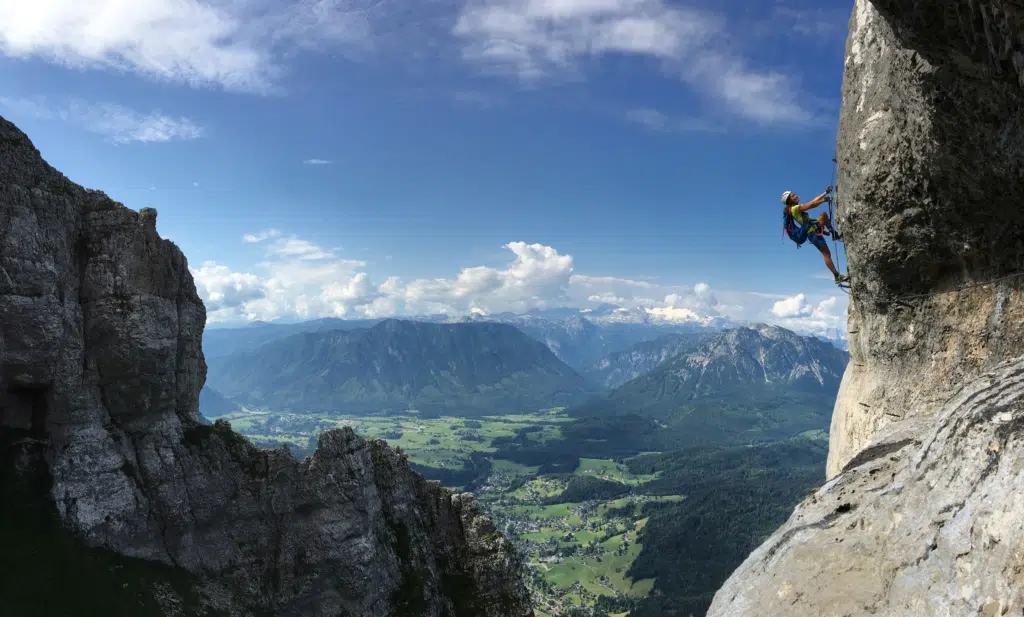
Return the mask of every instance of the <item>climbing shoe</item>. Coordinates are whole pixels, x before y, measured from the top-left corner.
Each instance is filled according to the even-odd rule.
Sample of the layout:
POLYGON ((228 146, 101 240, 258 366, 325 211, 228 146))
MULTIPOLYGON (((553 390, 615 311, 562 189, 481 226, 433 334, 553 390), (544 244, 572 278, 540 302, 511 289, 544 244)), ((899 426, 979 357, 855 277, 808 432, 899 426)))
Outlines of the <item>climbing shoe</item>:
POLYGON ((844 274, 839 274, 835 275, 835 280, 836 284, 848 283, 849 281, 849 276, 844 274))

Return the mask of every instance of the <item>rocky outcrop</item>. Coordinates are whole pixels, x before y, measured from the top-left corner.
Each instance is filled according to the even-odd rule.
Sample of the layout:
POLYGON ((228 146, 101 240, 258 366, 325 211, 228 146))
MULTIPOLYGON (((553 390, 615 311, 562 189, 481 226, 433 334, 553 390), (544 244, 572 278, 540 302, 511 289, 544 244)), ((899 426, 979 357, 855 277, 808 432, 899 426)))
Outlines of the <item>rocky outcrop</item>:
POLYGON ((1024 107, 1024 3, 1019 0, 977 0, 970 2, 934 2, 926 0, 857 0, 850 22, 837 146, 839 167, 839 219, 845 234, 852 285, 849 318, 850 366, 845 375, 833 416, 828 473, 831 478, 873 439, 897 421, 932 414, 962 383, 989 367, 1024 351, 1024 310, 1019 289, 1024 280, 1015 278, 986 285, 982 283, 1024 271, 1024 107))
POLYGON ((1024 442, 1024 307, 1019 289, 1024 285, 1024 106, 1024 3, 1019 0, 976 0, 969 2, 856 0, 850 23, 838 141, 840 216, 853 279, 849 319, 850 364, 844 376, 832 420, 827 484, 795 510, 789 521, 746 560, 716 595, 709 616, 964 615, 991 617, 1020 613, 1024 606, 1024 442))
POLYGON ((206 369, 200 344, 206 315, 181 251, 157 235, 155 210, 132 211, 99 192, 82 189, 48 166, 24 134, 0 117, 0 417, 0 447, 34 453, 48 475, 48 494, 64 526, 94 547, 170 565, 193 575, 204 604, 230 614, 329 616, 532 616, 513 549, 468 494, 458 495, 413 473, 404 456, 379 441, 361 439, 348 430, 324 432, 314 455, 300 463, 287 450, 267 451, 254 447, 224 424, 202 425, 196 408, 206 369))
POLYGON ((762 617, 774 616, 799 617, 889 615, 994 617, 1020 614, 1024 603, 1024 472, 1020 466, 1024 449, 1024 359, 1016 359, 972 380, 969 386, 930 417, 913 419, 855 457, 849 470, 828 483, 797 508, 788 522, 755 551, 716 595, 709 616, 762 617))

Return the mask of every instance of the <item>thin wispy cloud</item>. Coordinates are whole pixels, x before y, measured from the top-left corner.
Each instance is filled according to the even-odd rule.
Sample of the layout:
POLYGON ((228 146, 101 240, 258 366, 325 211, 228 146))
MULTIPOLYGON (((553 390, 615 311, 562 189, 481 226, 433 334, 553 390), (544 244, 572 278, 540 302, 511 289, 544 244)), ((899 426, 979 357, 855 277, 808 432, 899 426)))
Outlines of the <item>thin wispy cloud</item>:
MULTIPOLYGON (((71 68, 112 70, 194 87, 263 94, 282 92, 283 78, 302 51, 347 55, 377 53, 393 44, 411 62, 425 53, 438 60, 453 52, 474 70, 510 77, 521 83, 536 86, 553 79, 585 76, 594 61, 613 54, 650 60, 667 76, 683 81, 733 115, 763 125, 814 126, 820 119, 814 110, 790 97, 797 85, 793 76, 756 67, 730 43, 736 34, 722 13, 685 7, 669 0, 446 0, 411 4, 390 0, 148 0, 125 5, 122 0, 39 0, 39 2, 0 2, 0 54, 15 58, 39 59, 71 68)), ((770 15, 775 26, 819 37, 834 30, 838 11, 798 10, 778 5, 770 15)), ((488 107, 495 101, 466 92, 454 93, 457 103, 488 107)), ((676 119, 673 130, 702 130, 703 126, 676 119)))
POLYGON ((310 158, 312 159, 307 159, 303 161, 304 164, 309 165, 327 165, 332 163, 332 161, 324 159, 316 158, 310 158))
MULTIPOLYGON (((817 39, 822 37, 839 36, 845 38, 845 31, 851 14, 847 7, 840 9, 825 9, 821 8, 807 9, 800 9, 779 5, 773 7, 772 20, 776 25, 787 27, 794 32, 817 39)), ((777 26, 775 31, 780 31, 777 26)))
POLYGON ((657 132, 676 133, 700 132, 711 133, 720 133, 725 131, 724 125, 709 119, 689 117, 674 117, 657 110, 649 108, 638 108, 627 111, 626 116, 627 122, 639 125, 649 130, 657 132))
MULTIPOLYGON (((750 63, 729 46, 730 32, 725 17, 708 11, 686 8, 660 0, 469 0, 457 19, 452 33, 463 42, 462 57, 485 72, 507 75, 529 84, 568 75, 575 76, 585 72, 588 60, 613 54, 658 60, 663 71, 723 105, 735 115, 762 125, 815 125, 819 120, 814 111, 805 109, 789 96, 795 79, 784 74, 752 68, 750 63)), ((649 128, 667 127, 655 116, 638 117, 649 128)))
POLYGON ((455 92, 452 96, 455 101, 460 105, 482 109, 492 108, 500 103, 500 98, 496 95, 476 91, 466 90, 455 92))
POLYGON ((284 68, 285 57, 296 50, 366 45, 373 13, 390 3, 373 0, 219 0, 213 3, 196 0, 149 0, 126 3, 121 0, 41 0, 34 2, 0 2, 0 53, 14 58, 35 58, 74 68, 97 68, 131 72, 156 80, 235 91, 265 93, 273 91, 284 68))
POLYGON ((712 14, 694 10, 670 8, 660 0, 561 0, 554 2, 541 2, 530 0, 469 0, 459 16, 452 32, 464 41, 463 57, 492 72, 510 74, 525 80, 535 80, 578 68, 587 58, 612 53, 669 58, 676 57, 703 43, 708 36, 719 30, 719 18, 712 14))
POLYGON ((116 104, 107 102, 97 103, 75 100, 62 104, 54 104, 43 97, 20 99, 0 97, 0 106, 15 114, 21 114, 42 119, 58 119, 100 135, 112 143, 125 144, 136 142, 151 143, 196 139, 204 136, 205 130, 194 121, 186 117, 165 115, 159 111, 141 112, 116 104))
POLYGON ((245 234, 243 237, 243 241, 247 243, 260 243, 266 240, 280 237, 281 233, 278 229, 267 229, 254 234, 245 234))

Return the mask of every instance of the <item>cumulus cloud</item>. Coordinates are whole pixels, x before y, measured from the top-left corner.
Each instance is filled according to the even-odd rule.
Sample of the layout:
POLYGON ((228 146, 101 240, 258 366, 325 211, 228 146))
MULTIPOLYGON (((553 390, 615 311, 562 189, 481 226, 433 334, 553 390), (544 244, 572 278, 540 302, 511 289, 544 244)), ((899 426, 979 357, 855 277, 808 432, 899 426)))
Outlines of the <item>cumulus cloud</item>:
POLYGON ((16 99, 0 96, 0 105, 16 113, 43 119, 58 119, 100 135, 113 143, 124 144, 135 142, 149 143, 196 139, 204 135, 205 130, 190 118, 165 115, 159 111, 139 112, 117 104, 105 102, 97 103, 75 100, 65 104, 53 104, 44 97, 16 99))
MULTIPOLYGON (((713 12, 676 6, 663 0, 469 0, 459 16, 452 32, 463 41, 463 58, 487 71, 511 76, 532 83, 558 75, 582 73, 588 60, 613 53, 657 60, 667 71, 721 103, 737 115, 759 123, 800 125, 818 122, 816 115, 802 107, 791 95, 794 78, 780 73, 753 69, 747 61, 727 44, 731 36, 726 19, 713 12)), ((671 124, 663 113, 642 109, 631 112, 631 120, 662 131, 671 124)))
POLYGON ((269 320, 284 317, 314 318, 319 316, 372 317, 445 313, 457 316, 475 310, 486 313, 558 306, 567 302, 573 267, 573 257, 561 254, 552 247, 513 241, 504 246, 514 257, 505 268, 475 267, 464 268, 455 277, 405 281, 392 276, 377 285, 363 269, 368 264, 364 261, 341 258, 336 250, 327 249, 307 240, 275 230, 244 235, 243 241, 264 247, 265 259, 255 266, 260 275, 233 272, 223 264, 207 263, 193 271, 201 296, 211 304, 210 321, 269 320))
POLYGON ((516 241, 504 245, 510 260, 501 267, 467 266, 447 277, 405 280, 395 275, 376 281, 366 269, 368 262, 344 257, 342 249, 324 247, 312 241, 273 228, 244 235, 242 241, 263 251, 262 260, 239 272, 224 265, 208 261, 192 271, 201 296, 207 304, 209 322, 271 321, 282 318, 311 319, 321 317, 366 318, 444 314, 455 317, 473 313, 484 314, 570 306, 584 308, 610 304, 628 309, 642 308, 653 315, 671 320, 725 316, 740 321, 776 323, 803 332, 824 333, 844 326, 845 303, 835 296, 811 302, 803 293, 789 298, 764 293, 715 291, 704 281, 691 286, 661 284, 657 280, 578 274, 573 257, 546 245, 516 241))
POLYGON ((812 311, 811 307, 807 302, 804 294, 801 293, 795 296, 784 299, 775 303, 772 309, 772 313, 777 317, 784 318, 800 317, 810 315, 812 311))
POLYGON ((841 304, 839 298, 833 296, 825 298, 815 303, 808 300, 803 293, 774 302, 770 311, 772 319, 767 320, 796 331, 818 334, 834 334, 837 330, 844 331, 846 327, 845 303, 841 304))
POLYGON ((216 313, 228 309, 234 309, 242 306, 246 303, 263 298, 267 292, 264 283, 256 274, 233 272, 228 267, 208 261, 203 263, 201 267, 192 271, 200 295, 206 303, 208 310, 216 313))

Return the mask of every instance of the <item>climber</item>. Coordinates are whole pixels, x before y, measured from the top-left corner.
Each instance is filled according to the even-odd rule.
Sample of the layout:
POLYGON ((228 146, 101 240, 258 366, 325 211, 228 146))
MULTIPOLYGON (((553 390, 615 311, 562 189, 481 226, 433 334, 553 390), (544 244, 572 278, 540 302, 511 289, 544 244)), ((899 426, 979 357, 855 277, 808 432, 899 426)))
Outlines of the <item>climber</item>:
POLYGON ((807 239, 823 254, 826 265, 833 275, 837 284, 847 283, 849 279, 848 275, 840 274, 834 264, 827 243, 822 236, 831 234, 835 240, 843 239, 836 231, 828 214, 824 212, 819 215, 817 219, 811 219, 806 212, 830 200, 831 185, 825 192, 806 204, 800 204, 798 196, 789 190, 782 194, 784 230, 799 248, 807 239))

